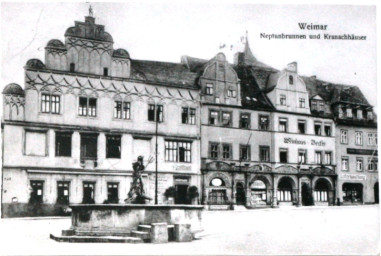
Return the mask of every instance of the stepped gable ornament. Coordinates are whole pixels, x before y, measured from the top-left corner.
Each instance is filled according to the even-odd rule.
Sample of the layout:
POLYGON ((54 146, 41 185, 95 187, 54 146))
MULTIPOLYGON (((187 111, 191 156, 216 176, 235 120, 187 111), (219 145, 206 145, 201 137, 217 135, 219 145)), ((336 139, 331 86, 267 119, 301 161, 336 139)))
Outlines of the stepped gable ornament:
POLYGON ((145 195, 144 187, 141 176, 145 168, 143 164, 143 156, 139 156, 137 161, 133 163, 133 181, 130 190, 128 194, 128 197, 125 201, 125 203, 138 204, 145 204, 147 199, 148 200, 153 200, 145 195))

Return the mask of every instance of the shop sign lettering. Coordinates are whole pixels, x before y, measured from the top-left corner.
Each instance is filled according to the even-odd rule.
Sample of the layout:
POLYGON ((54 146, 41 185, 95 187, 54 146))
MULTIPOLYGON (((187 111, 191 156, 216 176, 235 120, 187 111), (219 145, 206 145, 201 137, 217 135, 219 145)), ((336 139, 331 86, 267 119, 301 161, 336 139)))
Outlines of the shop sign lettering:
POLYGON ((177 171, 182 170, 187 171, 191 171, 191 166, 183 165, 176 165, 172 167, 174 168, 173 169, 177 171))
MULTIPOLYGON (((284 143, 289 144, 305 145, 308 143, 304 140, 300 140, 292 138, 284 138, 284 143)), ((310 142, 310 144, 313 146, 324 146, 327 144, 322 140, 318 141, 313 139, 310 142)))
POLYGON ((365 181, 366 179, 366 175, 356 174, 341 174, 341 177, 339 177, 343 180, 360 181, 365 181))

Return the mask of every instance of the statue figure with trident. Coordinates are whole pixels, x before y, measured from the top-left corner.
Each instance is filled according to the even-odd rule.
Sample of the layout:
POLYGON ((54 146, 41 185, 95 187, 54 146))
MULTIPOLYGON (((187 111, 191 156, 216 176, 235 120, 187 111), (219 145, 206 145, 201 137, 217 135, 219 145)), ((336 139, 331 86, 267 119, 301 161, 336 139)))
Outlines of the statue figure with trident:
MULTIPOLYGON (((144 187, 141 176, 144 170, 147 166, 143 165, 143 156, 139 156, 136 162, 133 163, 133 180, 129 193, 128 192, 128 197, 125 201, 125 203, 138 204, 145 204, 147 199, 148 200, 153 200, 145 195, 144 187)), ((151 163, 152 159, 150 159, 147 165, 151 163)))

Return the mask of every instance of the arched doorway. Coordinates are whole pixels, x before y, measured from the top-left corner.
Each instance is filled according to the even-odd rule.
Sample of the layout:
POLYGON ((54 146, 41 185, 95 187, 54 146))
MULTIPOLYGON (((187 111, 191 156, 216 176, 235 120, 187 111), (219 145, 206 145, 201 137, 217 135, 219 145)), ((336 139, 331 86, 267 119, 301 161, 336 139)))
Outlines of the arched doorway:
POLYGON ((245 205, 246 203, 246 198, 244 186, 241 181, 236 184, 236 204, 239 205, 245 205))
POLYGON ((306 183, 302 183, 302 193, 301 191, 302 197, 302 205, 305 206, 309 206, 313 205, 313 203, 312 190, 310 185, 306 183))
POLYGON ((316 181, 314 191, 314 199, 315 203, 324 203, 328 204, 330 200, 329 195, 329 191, 331 190, 331 186, 327 180, 323 178, 321 178, 316 181))
POLYGON ((360 183, 344 183, 342 187, 343 194, 343 202, 346 203, 362 203, 363 201, 363 185, 360 183))
POLYGON ((224 180, 220 178, 213 178, 210 182, 209 186, 211 187, 208 197, 208 203, 214 205, 222 205, 227 203, 226 189, 226 185, 224 180))
POLYGON ((377 181, 374 186, 374 195, 375 203, 378 204, 379 202, 379 184, 377 181))
POLYGON ((280 202, 292 202, 293 200, 293 182, 291 178, 289 177, 283 177, 279 182, 278 184, 277 199, 280 202))
POLYGON ((264 181, 263 181, 259 179, 253 182, 250 187, 251 191, 251 205, 254 206, 261 206, 266 205, 267 197, 267 187, 264 181))

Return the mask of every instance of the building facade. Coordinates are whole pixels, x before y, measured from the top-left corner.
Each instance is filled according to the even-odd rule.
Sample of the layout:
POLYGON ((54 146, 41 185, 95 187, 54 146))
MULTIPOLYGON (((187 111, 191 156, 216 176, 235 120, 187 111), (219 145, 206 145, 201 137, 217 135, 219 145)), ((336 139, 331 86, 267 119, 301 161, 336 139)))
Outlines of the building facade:
POLYGON ((126 49, 113 49, 113 39, 103 26, 95 23, 95 17, 87 16, 84 22, 77 22, 65 31, 65 42, 55 39, 49 41, 45 49, 45 62, 33 58, 26 63, 24 88, 16 84, 8 84, 3 91, 3 162, 2 217, 63 214, 68 203, 125 203, 132 179, 132 164, 141 155, 146 166, 143 176, 146 194, 155 202, 157 194, 159 204, 171 202, 164 194, 170 186, 175 189, 174 204, 189 204, 189 188, 194 185, 198 188, 200 200, 209 209, 230 209, 240 205, 250 208, 290 205, 325 205, 378 202, 377 123, 372 108, 357 87, 335 84, 298 74, 297 63, 290 63, 284 70, 277 70, 257 60, 250 49, 247 36, 244 50, 236 54, 234 63, 228 63, 223 53, 217 53, 210 61, 183 55, 180 63, 173 63, 132 59, 126 49))

